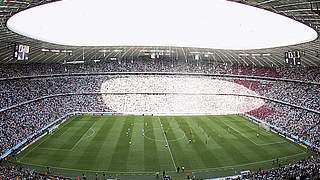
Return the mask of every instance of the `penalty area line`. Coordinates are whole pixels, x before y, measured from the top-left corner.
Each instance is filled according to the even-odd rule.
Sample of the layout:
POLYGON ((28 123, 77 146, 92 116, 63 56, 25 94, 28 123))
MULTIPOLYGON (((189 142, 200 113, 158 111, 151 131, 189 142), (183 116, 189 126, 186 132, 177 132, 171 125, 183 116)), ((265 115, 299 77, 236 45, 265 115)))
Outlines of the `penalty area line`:
POLYGON ((95 121, 91 126, 82 136, 72 148, 71 151, 75 151, 74 150, 82 140, 86 139, 90 137, 95 134, 94 128, 93 130, 92 128, 93 124, 97 123, 95 121), (94 132, 92 134, 86 137, 84 135, 88 133, 90 129, 91 130, 94 132))
POLYGON ((251 142, 257 146, 260 146, 258 144, 246 136, 242 133, 230 126, 226 123, 222 121, 223 123, 224 124, 238 133, 243 137, 247 139, 251 142))
MULTIPOLYGON (((35 149, 41 145, 43 143, 50 137, 48 133, 46 136, 47 137, 42 137, 45 138, 44 140, 38 144, 25 154, 19 159, 17 159, 17 162, 20 162, 22 160, 30 153, 35 149)), ((69 124, 73 119, 72 117, 68 122, 64 122, 62 127, 58 129, 56 133, 58 133, 61 129, 63 127, 67 124, 69 124)), ((42 138, 38 140, 39 142, 42 138)))
POLYGON ((247 139, 251 142, 257 146, 262 146, 271 145, 278 144, 287 143, 287 141, 280 141, 268 143, 260 144, 255 142, 255 141, 248 137, 244 134, 232 127, 227 123, 226 123, 222 121, 223 123, 224 124, 238 133, 243 137, 247 139))
POLYGON ((46 139, 45 139, 34 147, 20 158, 21 159, 17 159, 18 163, 19 162, 23 159, 30 153, 35 149, 38 147, 48 139, 49 139, 49 137, 51 136, 47 135, 46 139))
POLYGON ((83 134, 83 135, 73 147, 70 151, 74 151, 74 148, 77 147, 77 146, 81 141, 90 137, 95 134, 94 128, 93 130, 91 127, 87 130, 87 132, 83 134), (91 131, 92 129, 93 133, 86 137, 84 135, 88 133, 90 129, 91 131))

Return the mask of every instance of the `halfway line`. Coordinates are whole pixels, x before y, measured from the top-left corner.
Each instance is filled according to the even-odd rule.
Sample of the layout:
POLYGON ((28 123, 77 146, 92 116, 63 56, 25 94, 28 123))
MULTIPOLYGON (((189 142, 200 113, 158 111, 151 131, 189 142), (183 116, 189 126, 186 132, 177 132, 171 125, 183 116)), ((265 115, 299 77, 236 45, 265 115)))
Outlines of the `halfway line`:
POLYGON ((167 139, 163 129, 161 121, 159 117, 157 117, 159 121, 163 136, 164 136, 166 143, 168 147, 169 152, 174 166, 175 170, 177 169, 173 156, 171 150, 167 139))

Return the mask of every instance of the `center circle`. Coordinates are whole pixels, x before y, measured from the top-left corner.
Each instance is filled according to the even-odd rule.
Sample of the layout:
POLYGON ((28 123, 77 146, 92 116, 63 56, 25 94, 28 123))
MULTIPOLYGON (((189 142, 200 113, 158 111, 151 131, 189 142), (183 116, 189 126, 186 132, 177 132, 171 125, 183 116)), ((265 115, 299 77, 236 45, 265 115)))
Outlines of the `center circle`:
POLYGON ((167 136, 166 134, 167 141, 178 141, 184 138, 185 137, 185 133, 179 128, 171 128, 162 130, 161 128, 152 128, 154 134, 160 132, 161 134, 161 138, 158 138, 150 137, 151 129, 147 129, 144 134, 144 137, 150 140, 158 141, 162 141, 164 142, 166 141, 163 136, 164 136, 164 130, 165 132, 166 131, 167 136), (178 132, 178 137, 173 138, 169 138, 172 137, 171 134, 171 133, 175 133, 172 131, 178 132))

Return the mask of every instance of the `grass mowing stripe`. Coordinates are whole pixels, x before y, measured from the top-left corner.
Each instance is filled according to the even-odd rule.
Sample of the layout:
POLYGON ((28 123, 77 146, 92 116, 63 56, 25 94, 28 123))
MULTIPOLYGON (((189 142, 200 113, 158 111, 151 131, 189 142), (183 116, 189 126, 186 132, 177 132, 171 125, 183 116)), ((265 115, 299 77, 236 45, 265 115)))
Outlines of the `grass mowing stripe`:
POLYGON ((222 166, 226 164, 230 164, 234 162, 235 158, 232 156, 230 156, 231 151, 232 152, 230 148, 233 148, 232 140, 234 139, 232 135, 230 139, 230 136, 227 131, 223 127, 218 124, 218 120, 214 119, 211 119, 211 117, 201 117, 199 118, 199 122, 201 125, 202 129, 206 130, 204 131, 210 134, 210 137, 208 141, 209 146, 213 149, 210 149, 215 152, 219 152, 218 157, 216 160, 215 165, 218 166, 222 166))
MULTIPOLYGON (((250 165, 255 165, 260 164, 269 163, 273 160, 266 160, 264 161, 258 161, 250 163, 241 164, 237 164, 228 166, 225 166, 210 168, 194 169, 191 171, 196 172, 202 172, 210 170, 229 169, 227 168, 233 169, 236 167, 244 167, 250 165)), ((49 167, 56 169, 69 170, 81 172, 88 172, 99 173, 106 172, 111 173, 128 174, 133 172, 115 171, 104 171, 85 169, 81 169, 67 168, 51 166, 49 167)), ((296 154, 289 156, 281 157, 278 159, 284 159, 300 156, 307 153, 305 152, 301 152, 303 153, 296 154)), ((29 163, 26 163, 22 162, 19 164, 30 165, 36 167, 48 167, 45 165, 29 163)), ((155 173, 152 171, 150 172, 135 172, 138 173, 155 173)), ((171 172, 176 172, 174 171, 168 171, 171 172)))
MULTIPOLYGON (((237 164, 226 166, 217 167, 211 168, 195 169, 191 171, 196 172, 200 172, 213 170, 217 170, 221 169, 224 170, 229 169, 233 169, 237 167, 245 167, 253 165, 255 165, 255 167, 253 168, 258 169, 256 168, 260 166, 256 166, 259 165, 272 162, 272 160, 266 160, 262 161, 257 161, 249 163, 237 164)), ((281 157, 278 159, 286 159, 288 158, 300 156, 306 154, 306 152, 302 152, 302 153, 296 154, 289 156, 281 157)))
MULTIPOLYGON (((209 167, 212 166, 213 163, 217 164, 218 162, 218 157, 216 156, 220 154, 215 154, 207 147, 211 145, 206 144, 205 140, 204 139, 204 135, 199 130, 197 133, 196 129, 197 126, 195 122, 196 121, 188 120, 186 122, 188 126, 192 131, 191 138, 193 142, 191 144, 194 149, 197 152, 193 155, 197 155, 197 159, 201 160, 201 162, 205 167, 209 167)), ((198 120, 198 116, 195 116, 190 118, 194 119, 198 120)))
MULTIPOLYGON (((61 141, 61 137, 68 131, 65 131, 64 129, 66 128, 70 128, 71 126, 68 127, 69 123, 70 125, 71 123, 75 118, 76 120, 76 117, 72 117, 59 126, 59 129, 57 130, 52 134, 48 134, 45 136, 50 136, 50 140, 47 142, 48 141, 42 143, 41 147, 43 147, 50 148, 52 143, 57 144, 64 144, 65 140, 61 141), (63 129, 63 132, 62 130, 60 129, 63 129)), ((61 148, 56 146, 52 148, 62 149, 66 149, 65 148, 61 148)))
POLYGON ((118 144, 118 139, 123 136, 122 129, 124 125, 125 119, 124 117, 119 117, 108 116, 108 118, 104 117, 104 125, 103 123, 104 128, 100 130, 99 136, 96 137, 96 143, 102 144, 101 149, 98 153, 99 164, 103 167, 99 167, 105 171, 107 171, 111 166, 115 166, 117 165, 112 165, 112 157, 115 152, 117 144, 118 144))
POLYGON ((68 159, 64 159, 60 164, 61 167, 68 167, 68 163, 72 167, 82 169, 80 168, 86 167, 86 164, 90 164, 90 168, 93 169, 98 169, 98 167, 96 163, 96 158, 97 153, 95 148, 89 145, 91 144, 93 139, 97 134, 98 130, 96 125, 101 123, 102 122, 98 119, 101 117, 97 116, 85 116, 88 117, 82 121, 88 121, 93 124, 86 125, 88 124, 86 123, 80 123, 80 125, 84 126, 88 126, 89 130, 84 134, 82 134, 83 139, 82 137, 80 140, 80 144, 79 142, 78 145, 74 147, 72 154, 68 156, 68 159), (94 134, 91 134, 92 130, 94 130, 94 134), (91 135, 93 136, 88 136, 91 135))
POLYGON ((183 131, 180 127, 181 126, 178 121, 176 117, 163 117, 163 123, 168 130, 167 136, 167 140, 168 138, 172 139, 167 141, 170 143, 171 152, 175 158, 175 161, 177 166, 181 166, 190 167, 191 163, 188 158, 190 154, 190 150, 194 153, 187 143, 187 139, 183 131))
MULTIPOLYGON (((285 143, 286 141, 283 140, 278 137, 277 137, 270 133, 266 134, 266 130, 263 128, 262 127, 256 130, 254 130, 251 128, 248 127, 254 125, 254 123, 249 124, 244 121, 242 122, 230 122, 230 126, 231 124, 235 124, 238 126, 236 126, 239 131, 246 134, 248 138, 254 141, 258 146, 271 145, 274 143, 277 144, 281 143, 285 143), (257 138, 257 134, 259 134, 259 138, 257 138)), ((231 118, 233 118, 232 116, 231 118)))
MULTIPOLYGON (((175 116, 161 117, 160 121, 163 125, 162 130, 159 122, 158 117, 146 116, 143 117, 103 116, 97 118, 90 116, 80 116, 67 124, 49 138, 47 142, 43 142, 44 138, 35 143, 29 148, 18 156, 23 155, 42 142, 42 144, 30 153, 23 161, 33 166, 45 167, 49 165, 51 168, 61 169, 57 172, 83 172, 88 173, 101 172, 125 174, 148 174, 164 170, 170 173, 174 173, 171 156, 168 155, 168 148, 164 147, 167 142, 170 146, 170 149, 176 165, 181 166, 185 166, 187 172, 197 172, 214 171, 218 177, 219 172, 227 170, 233 173, 231 169, 239 170, 245 168, 254 170, 259 167, 264 168, 272 168, 271 159, 278 157, 284 157, 290 160, 308 156, 296 145, 289 142, 288 143, 257 146, 223 123, 225 123, 251 138, 255 138, 254 124, 237 116, 175 116), (90 118, 95 122, 85 137, 89 136, 94 130, 96 134, 81 141, 74 152, 62 151, 58 149, 54 150, 49 148, 69 147, 70 150, 86 131, 83 127, 89 128, 90 118), (190 144, 188 143, 188 139, 192 137, 189 132, 191 128, 196 141, 190 144), (145 127, 145 131, 149 138, 142 136, 142 127, 145 127), (131 133, 127 137, 125 132, 131 126, 131 133), (208 144, 204 144, 208 134, 212 135, 210 136, 208 144), (163 130, 167 130, 166 142, 163 135, 163 130), (181 136, 180 131, 184 139, 173 140, 181 136), (133 147, 129 147, 130 138, 133 143, 133 147), (187 136, 184 136, 183 130, 187 130, 187 136), (148 126, 144 126, 145 122, 148 122, 148 126), (202 158, 201 155, 205 155, 206 159, 202 158), (119 152, 119 148, 123 150, 119 152)), ((269 142, 275 142, 283 139, 272 133, 263 134, 260 139, 254 139, 257 144, 261 144, 269 142)))
POLYGON ((234 131, 236 132, 244 138, 248 140, 257 146, 259 145, 254 141, 249 138, 244 134, 239 131, 235 128, 234 128, 228 123, 223 122, 225 121, 220 121, 224 123, 222 124, 224 124, 229 128, 230 128, 234 131))
POLYGON ((55 137, 59 138, 66 132, 67 132, 66 130, 62 131, 60 130, 63 129, 64 129, 69 126, 66 125, 69 125, 73 120, 77 118, 78 117, 72 116, 71 118, 67 119, 64 123, 59 126, 58 131, 57 129, 54 133, 55 137))
POLYGON ((188 124, 193 122, 193 119, 198 118, 195 116, 188 116, 184 117, 174 117, 177 118, 179 123, 183 129, 184 130, 186 131, 186 141, 179 141, 181 145, 185 148, 181 149, 185 152, 185 156, 180 158, 189 159, 190 157, 190 160, 187 165, 185 165, 186 168, 191 169, 194 167, 202 168, 207 166, 209 162, 210 163, 213 163, 211 162, 215 161, 215 157, 213 154, 200 139, 197 134, 192 127, 195 127, 191 124, 188 124), (212 158, 212 161, 208 159, 212 158), (191 140, 191 143, 188 141, 191 140), (190 133, 191 130, 191 135, 190 133))
MULTIPOLYGON (((52 138, 53 140, 57 133, 62 132, 61 134, 64 134, 65 131, 61 131, 61 129, 63 129, 73 121, 77 117, 71 117, 68 122, 64 122, 67 123, 62 125, 64 126, 59 126, 62 128, 60 128, 52 135, 46 135, 45 139, 42 139, 35 143, 36 145, 33 149, 28 151, 28 148, 26 153, 24 155, 19 161, 23 161, 27 162, 31 161, 44 164, 48 161, 47 157, 51 157, 49 156, 56 152, 54 152, 43 149, 41 149, 41 147, 48 148, 52 146, 51 144, 52 142, 51 140, 52 138), (32 158, 27 157, 29 154, 30 153, 32 154, 32 158), (26 157, 28 158, 26 159, 21 159, 24 158, 26 157), (46 140, 50 139, 49 140, 49 141, 46 140), (32 152, 33 151, 35 152, 32 152)), ((62 149, 58 146, 55 147, 62 149)))
POLYGON ((254 132, 258 132, 262 135, 267 136, 273 136, 272 132, 270 131, 265 130, 264 128, 259 126, 260 125, 253 122, 250 121, 250 120, 243 117, 239 116, 242 120, 242 122, 241 120, 242 124, 246 125, 246 127, 247 127, 254 131, 254 132))
MULTIPOLYGON (((82 133, 80 134, 73 134, 73 137, 80 137, 77 143, 75 143, 73 142, 77 139, 73 138, 71 142, 72 145, 79 144, 89 132, 92 125, 96 122, 94 117, 82 117, 79 122, 78 120, 73 121, 73 124, 80 127, 76 128, 79 130, 75 132, 82 133)), ((53 152, 48 151, 49 154, 50 152, 50 157, 52 158, 44 158, 44 157, 41 159, 46 159, 48 160, 44 163, 48 165, 53 165, 59 167, 61 167, 63 162, 68 159, 69 159, 74 156, 73 155, 74 148, 71 148, 67 146, 66 147, 70 148, 70 152, 66 152, 62 153, 58 151, 51 151, 53 152)), ((60 148, 60 149, 64 149, 64 145, 62 144, 57 144, 53 143, 48 146, 49 147, 54 147, 56 146, 60 148)), ((68 144, 69 140, 70 139, 66 138, 64 144, 68 144)))
MULTIPOLYGON (((55 153, 61 154, 62 153, 38 149, 38 147, 42 147, 46 148, 47 147, 51 147, 52 145, 51 139, 55 136, 55 132, 53 135, 45 135, 47 136, 45 140, 42 141, 38 144, 32 150, 28 151, 23 158, 24 158, 31 153, 32 155, 32 161, 36 161, 38 163, 42 163, 47 164, 48 160, 49 161, 46 157, 50 156, 49 157, 55 153), (49 141, 46 140, 50 139, 49 140, 49 141), (32 152, 33 151, 35 152, 32 152)), ((61 156, 57 156, 53 161, 59 163, 58 158, 58 157, 62 157, 61 156)), ((61 128, 70 124, 74 118, 71 118, 71 120, 61 128)), ((26 161, 31 161, 29 157, 28 156, 27 160, 23 160, 26 161)), ((63 149, 59 146, 58 147, 59 149, 63 149)), ((19 160, 22 161, 22 159, 19 160)), ((51 160, 50 163, 52 162, 51 160)))
POLYGON ((160 124, 161 129, 163 133, 164 138, 170 154, 172 162, 174 166, 174 170, 178 169, 177 168, 172 154, 169 143, 168 142, 166 135, 164 132, 163 126, 161 122, 160 117, 157 117, 160 124))
POLYGON ((46 136, 46 138, 35 146, 30 150, 24 154, 21 158, 19 158, 18 162, 22 162, 22 161, 25 157, 29 155, 29 153, 30 153, 38 147, 47 140, 50 136, 46 136))
MULTIPOLYGON (((271 157, 274 159, 273 154, 278 154, 279 157, 283 156, 287 156, 291 154, 296 154, 301 152, 302 151, 297 151, 297 149, 290 149, 290 145, 288 145, 289 141, 275 134, 271 134, 271 133, 267 136, 262 136, 256 137, 256 133, 252 134, 252 131, 250 131, 246 132, 247 126, 241 122, 230 122, 234 128, 237 127, 238 131, 243 132, 241 133, 246 133, 247 137, 250 137, 250 139, 256 141, 258 147, 256 153, 260 155, 254 159, 260 159, 262 156, 265 160, 271 157), (272 143, 262 143, 264 142, 274 142, 272 143), (282 142, 280 143, 277 142, 282 142)), ((264 128, 260 130, 264 131, 264 128)), ((298 147, 295 145, 294 145, 294 146, 298 147)), ((233 118, 235 117, 230 117, 233 118)))
POLYGON ((229 163, 233 164, 237 162, 244 163, 242 162, 247 162, 250 160, 247 156, 247 150, 251 148, 248 144, 246 139, 240 136, 239 135, 227 130, 229 127, 223 122, 226 120, 220 120, 226 118, 222 116, 213 116, 215 117, 210 117, 211 120, 214 120, 215 126, 218 126, 218 129, 223 129, 222 135, 217 138, 213 135, 213 137, 220 146, 224 148, 222 149, 227 152, 227 156, 221 157, 219 158, 230 158, 232 159, 229 163))
POLYGON ((118 129, 114 127, 116 126, 118 121, 114 120, 113 121, 113 117, 107 117, 109 118, 104 118, 100 120, 101 124, 97 124, 102 128, 96 127, 100 129, 98 130, 96 135, 92 141, 92 144, 90 144, 90 147, 94 146, 94 148, 97 152, 96 153, 96 159, 98 166, 101 170, 103 170, 108 169, 105 167, 108 167, 111 160, 111 150, 115 147, 110 143, 114 142, 113 139, 115 139, 119 133, 114 132, 113 130, 118 129))
MULTIPOLYGON (((246 137, 252 141, 256 142, 255 148, 247 148, 250 146, 242 147, 245 149, 246 147, 247 154, 246 154, 248 158, 252 161, 255 160, 259 160, 268 159, 268 157, 271 157, 271 153, 268 149, 272 146, 261 146, 261 145, 257 143, 262 140, 269 142, 269 136, 256 136, 256 133, 252 134, 255 136, 251 136, 249 135, 253 133, 251 131, 245 132, 247 131, 244 131, 242 122, 238 122, 232 121, 233 122, 228 122, 228 125, 240 132, 242 137, 244 134, 246 137)), ((233 119, 233 117, 229 117, 232 119, 233 119)), ((244 127, 248 128, 245 126, 244 126, 244 127)))
POLYGON ((190 128, 186 122, 187 121, 189 120, 188 117, 184 117, 176 116, 175 119, 183 131, 184 131, 185 135, 184 141, 178 141, 178 143, 173 147, 178 150, 177 154, 178 153, 177 157, 179 157, 181 165, 182 165, 189 169, 194 166, 199 167, 203 167, 204 165, 201 159, 197 157, 199 156, 198 154, 199 152, 189 143, 189 139, 191 139, 190 135, 188 134, 190 129, 190 128))
POLYGON ((157 117, 153 117, 151 121, 151 122, 153 126, 153 134, 155 138, 155 142, 157 153, 159 156, 159 165, 161 169, 161 171, 163 170, 167 171, 167 170, 172 168, 172 166, 173 166, 171 161, 172 161, 170 156, 169 156, 167 147, 165 147, 165 141, 163 138, 163 133, 161 130, 160 125, 158 121, 157 117))
POLYGON ((81 138, 75 143, 77 144, 73 144, 75 145, 71 148, 71 151, 75 151, 74 150, 78 145, 81 141, 82 140, 88 137, 89 136, 85 136, 89 131, 91 128, 96 122, 96 121, 95 119, 93 124, 92 122, 91 125, 84 134, 82 134, 81 138))
POLYGON ((275 143, 266 143, 264 142, 260 144, 263 145, 269 145, 282 143, 278 140, 282 140, 285 142, 289 142, 287 141, 286 140, 281 138, 279 139, 279 135, 276 134, 271 131, 268 131, 266 130, 262 127, 261 127, 257 124, 253 122, 252 122, 248 119, 241 116, 238 116, 243 120, 242 123, 243 125, 244 123, 245 127, 247 127, 251 129, 256 132, 259 132, 259 134, 264 134, 264 136, 268 136, 271 139, 276 141, 277 142, 272 141, 275 143), (251 126, 257 126, 257 129, 256 130, 251 126))
MULTIPOLYGON (((239 131, 246 134, 248 139, 254 140, 258 147, 259 146, 265 146, 282 144, 283 143, 287 143, 288 141, 284 139, 279 137, 278 135, 270 133, 271 132, 267 133, 267 131, 262 127, 260 128, 255 131, 250 128, 250 126, 255 125, 254 123, 249 121, 250 124, 247 123, 249 122, 244 120, 243 122, 230 122, 230 124, 236 124, 239 131), (259 134, 258 138, 257 135, 257 134, 259 134)), ((232 116, 231 118, 233 118, 232 116)))
POLYGON ((145 117, 144 120, 144 126, 145 136, 147 136, 151 138, 152 139, 148 139, 144 137, 144 166, 146 171, 159 171, 160 169, 159 157, 157 149, 156 144, 154 133, 153 124, 151 123, 152 119, 153 118, 147 117, 145 117))
MULTIPOLYGON (((67 129, 65 135, 63 139, 61 139, 62 143, 62 144, 59 145, 64 147, 64 149, 68 149, 72 150, 75 145, 76 145, 87 131, 89 131, 89 129, 95 121, 89 121, 87 120, 93 118, 91 117, 82 117, 79 119, 77 119, 69 124, 72 125, 72 128, 67 129)), ((48 144, 48 147, 54 146, 57 144, 48 144)))
POLYGON ((146 171, 153 171, 155 172, 160 170, 159 155, 157 150, 154 132, 153 124, 154 123, 150 122, 154 120, 150 117, 146 116, 144 119, 144 124, 145 136, 148 136, 152 139, 148 139, 144 137, 144 166, 146 171))
POLYGON ((129 152, 129 148, 131 148, 129 142, 131 142, 132 130, 131 124, 132 122, 132 118, 126 117, 116 117, 117 120, 121 119, 122 123, 122 129, 119 138, 114 140, 118 142, 114 148, 114 149, 109 167, 109 171, 128 171, 127 167, 127 163, 129 152), (127 137, 126 132, 128 132, 128 136, 127 137), (129 130, 130 128, 130 132, 129 130))
POLYGON ((146 117, 136 117, 138 116, 134 117, 132 131, 132 146, 130 146, 128 158, 127 163, 127 168, 129 169, 133 169, 136 171, 144 171, 144 137, 142 134, 142 130, 144 127, 144 118, 146 117), (141 164, 138 166, 136 166, 136 164, 141 164))
MULTIPOLYGON (((96 170, 100 170, 100 163, 103 163, 103 159, 100 159, 97 157, 102 149, 100 148, 102 145, 101 141, 96 142, 96 139, 100 137, 99 136, 103 130, 105 122, 105 120, 101 120, 101 116, 97 116, 94 118, 95 123, 89 128, 93 130, 94 130, 95 134, 87 134, 85 138, 83 138, 81 142, 74 151, 75 154, 74 154, 73 158, 77 158, 77 161, 74 161, 74 167, 83 168, 84 164, 91 164, 91 168, 96 170)), ((89 120, 89 121, 94 119, 87 119, 89 120)), ((70 162, 73 159, 69 159, 70 162)))

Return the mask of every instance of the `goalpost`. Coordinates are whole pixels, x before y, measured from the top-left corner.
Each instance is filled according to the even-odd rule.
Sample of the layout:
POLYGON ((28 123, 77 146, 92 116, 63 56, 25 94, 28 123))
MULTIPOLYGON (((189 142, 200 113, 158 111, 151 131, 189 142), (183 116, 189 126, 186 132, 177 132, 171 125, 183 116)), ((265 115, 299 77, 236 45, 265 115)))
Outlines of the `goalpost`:
POLYGON ((49 131, 47 133, 50 135, 52 135, 58 128, 60 124, 58 125, 57 125, 47 130, 49 131))
POLYGON ((268 131, 272 130, 269 128, 271 127, 263 123, 257 123, 259 124, 259 128, 263 128, 267 131, 268 131))

